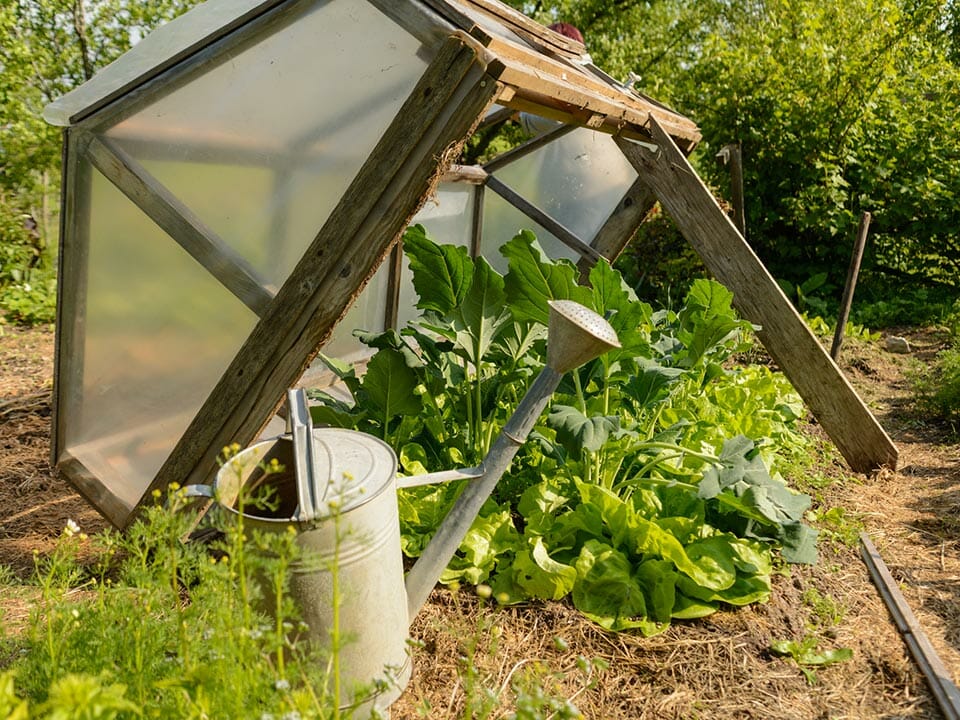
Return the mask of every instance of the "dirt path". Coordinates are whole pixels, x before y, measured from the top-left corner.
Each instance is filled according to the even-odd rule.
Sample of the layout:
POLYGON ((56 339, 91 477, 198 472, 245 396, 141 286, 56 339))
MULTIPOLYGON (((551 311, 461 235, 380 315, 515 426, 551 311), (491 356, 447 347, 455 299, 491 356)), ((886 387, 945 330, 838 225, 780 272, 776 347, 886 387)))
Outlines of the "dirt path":
MULTIPOLYGON (((773 599, 767 604, 717 614, 696 622, 679 623, 655 638, 604 633, 563 603, 540 603, 504 609, 490 607, 468 592, 436 591, 413 627, 415 674, 406 693, 393 708, 393 718, 461 717, 469 700, 516 685, 533 674, 549 693, 572 700, 588 718, 941 718, 860 558, 855 536, 863 528, 870 534, 955 681, 960 679, 960 488, 960 448, 947 428, 927 421, 915 411, 906 374, 912 365, 928 363, 940 343, 935 333, 910 333, 915 352, 908 356, 891 355, 875 344, 845 347, 842 363, 851 380, 901 449, 901 469, 869 477, 848 475, 834 452, 826 451, 813 477, 790 479, 818 497, 816 524, 822 529, 821 562, 814 568, 789 568, 776 578, 773 599), (814 638, 822 649, 851 648, 853 659, 815 671, 812 685, 795 663, 770 655, 771 641, 814 638), (458 670, 466 656, 477 672, 465 679, 458 670)), ((53 334, 47 329, 21 331, 4 328, 0 341, 0 562, 22 579, 29 578, 34 552, 45 553, 69 518, 91 533, 105 526, 100 517, 59 478, 48 464, 53 334)), ((0 626, 15 633, 30 609, 30 587, 0 587, 0 626)))

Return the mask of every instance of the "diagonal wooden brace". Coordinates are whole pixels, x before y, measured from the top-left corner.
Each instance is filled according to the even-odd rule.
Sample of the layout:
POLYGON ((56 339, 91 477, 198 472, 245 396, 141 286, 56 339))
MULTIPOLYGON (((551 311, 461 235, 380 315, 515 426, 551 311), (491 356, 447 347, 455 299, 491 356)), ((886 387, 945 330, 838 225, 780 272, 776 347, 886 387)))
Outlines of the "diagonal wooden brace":
POLYGON ((618 145, 718 281, 734 293, 734 304, 743 317, 761 326, 757 336, 791 382, 854 471, 871 472, 885 466, 895 470, 898 460, 898 450, 742 236, 670 137, 651 114, 648 127, 658 149, 619 137, 615 138, 618 145))

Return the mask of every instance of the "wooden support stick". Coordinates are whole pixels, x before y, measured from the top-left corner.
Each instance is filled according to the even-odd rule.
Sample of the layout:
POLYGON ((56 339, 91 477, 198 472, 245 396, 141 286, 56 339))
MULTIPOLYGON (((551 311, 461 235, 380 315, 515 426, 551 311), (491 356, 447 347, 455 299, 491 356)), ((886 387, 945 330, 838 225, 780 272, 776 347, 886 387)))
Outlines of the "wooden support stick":
POLYGON ((761 326, 758 336, 853 469, 860 472, 870 472, 884 466, 895 468, 898 460, 898 450, 757 257, 670 137, 651 114, 649 121, 650 131, 659 148, 655 151, 621 137, 615 138, 622 151, 655 192, 661 204, 671 215, 684 235, 716 278, 734 293, 734 303, 745 318, 761 326))
POLYGON ((729 166, 731 185, 731 203, 733 207, 733 221, 743 237, 746 238, 745 207, 742 159, 742 148, 740 142, 726 144, 717 155, 718 159, 729 166))
POLYGON ((846 325, 848 320, 868 233, 871 217, 870 212, 863 212, 849 267, 842 298, 839 316, 837 322, 830 354, 835 363, 838 359, 846 325))

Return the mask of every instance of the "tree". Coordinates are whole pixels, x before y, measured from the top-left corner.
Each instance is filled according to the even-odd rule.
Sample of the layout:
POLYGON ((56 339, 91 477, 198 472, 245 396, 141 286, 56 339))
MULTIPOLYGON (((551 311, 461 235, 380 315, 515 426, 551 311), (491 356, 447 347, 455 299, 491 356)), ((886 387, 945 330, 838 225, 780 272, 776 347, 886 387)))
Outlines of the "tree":
MULTIPOLYGON (((10 304, 4 300, 14 293, 22 306, 23 293, 45 293, 52 285, 52 251, 56 238, 59 189, 60 132, 41 118, 45 105, 92 77, 96 70, 114 60, 150 30, 192 6, 198 0, 154 0, 148 4, 132 0, 7 0, 0 8, 0 314, 10 315, 10 304)), ((42 298, 48 308, 53 306, 49 298, 42 298)))
POLYGON ((960 4, 955 0, 666 0, 641 2, 542 0, 512 3, 544 23, 560 19, 578 25, 597 64, 617 76, 640 75, 637 87, 696 120, 705 137, 693 160, 708 183, 723 190, 726 172, 712 158, 726 143, 741 142, 744 156, 748 233, 752 245, 774 274, 798 282, 827 271, 834 286, 842 283, 861 211, 871 211, 873 220, 862 289, 870 278, 956 286, 960 277, 960 161, 960 116, 958 112, 960 4))

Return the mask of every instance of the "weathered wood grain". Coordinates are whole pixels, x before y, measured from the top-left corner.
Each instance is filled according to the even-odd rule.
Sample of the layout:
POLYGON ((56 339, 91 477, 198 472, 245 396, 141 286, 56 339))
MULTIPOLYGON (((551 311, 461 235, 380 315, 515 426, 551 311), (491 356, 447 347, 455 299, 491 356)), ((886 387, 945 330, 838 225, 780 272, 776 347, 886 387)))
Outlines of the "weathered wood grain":
POLYGON ((898 450, 736 228, 655 117, 651 115, 649 125, 653 138, 659 146, 657 152, 622 138, 616 138, 618 145, 650 187, 714 276, 734 293, 734 302, 743 317, 760 326, 759 338, 797 390, 854 471, 870 472, 885 466, 896 469, 898 450))

